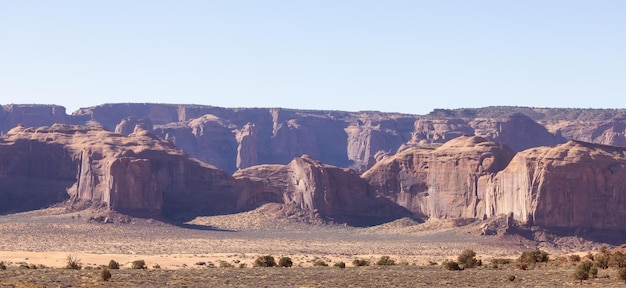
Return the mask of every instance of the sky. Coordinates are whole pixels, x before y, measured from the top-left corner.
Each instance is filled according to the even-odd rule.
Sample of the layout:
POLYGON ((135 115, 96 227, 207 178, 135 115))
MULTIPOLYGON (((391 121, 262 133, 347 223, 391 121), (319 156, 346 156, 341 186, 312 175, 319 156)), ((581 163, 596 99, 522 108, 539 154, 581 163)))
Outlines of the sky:
POLYGON ((358 111, 367 110, 416 114, 426 114, 436 108, 466 108, 504 105, 538 107, 625 108, 626 91, 626 1, 593 0, 507 1, 393 1, 342 0, 262 1, 147 1, 133 0, 115 1, 24 1, 0 0, 0 104, 58 104, 66 107, 69 114, 79 108, 108 103, 162 103, 199 104, 226 107, 276 107, 308 109, 358 111))

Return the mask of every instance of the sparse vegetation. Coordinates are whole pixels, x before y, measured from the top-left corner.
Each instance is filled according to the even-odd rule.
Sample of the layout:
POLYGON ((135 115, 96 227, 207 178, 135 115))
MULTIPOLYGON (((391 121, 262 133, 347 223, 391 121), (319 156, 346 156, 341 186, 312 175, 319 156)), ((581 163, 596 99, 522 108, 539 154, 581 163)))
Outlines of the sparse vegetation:
POLYGON ((264 255, 266 256, 261 256, 257 258, 254 262, 254 266, 257 267, 274 267, 277 265, 273 256, 269 255, 264 255))
POLYGON ((68 269, 79 270, 83 267, 82 266, 80 259, 76 256, 71 254, 66 256, 66 268, 68 269))
POLYGON ((592 262, 587 260, 586 261, 580 262, 577 266, 575 271, 573 275, 574 279, 580 281, 580 284, 582 284, 582 281, 589 279, 589 277, 590 271, 592 267, 592 262))
POLYGON ((443 263, 442 262, 442 266, 446 268, 445 269, 452 271, 459 271, 464 269, 456 262, 454 261, 447 261, 443 263))
POLYGON ((339 262, 335 262, 333 265, 333 267, 341 268, 342 269, 346 268, 346 264, 342 261, 337 261, 339 262))
POLYGON ((396 264, 395 261, 388 256, 381 256, 381 257, 376 263, 376 265, 383 266, 391 266, 396 264))
POLYGON ((0 262, 0 270, 6 270, 7 268, 5 264, 3 263, 5 262, 0 262))
MULTIPOLYGON (((476 254, 473 250, 469 249, 463 251, 462 252, 457 258, 458 264, 462 266, 464 269, 467 268, 473 268, 477 266, 478 266, 478 260, 475 258, 476 254)), ((482 260, 481 263, 482 265, 482 260)))
POLYGON ((315 260, 313 264, 314 267, 327 267, 328 265, 324 260, 318 259, 319 260, 315 260))
POLYGON ((120 265, 118 264, 120 263, 114 260, 110 260, 107 267, 109 268, 107 269, 119 269, 120 265))
POLYGON ((514 275, 509 275, 508 278, 509 281, 513 282, 516 278, 516 276, 514 275))
POLYGON ((536 264, 534 263, 539 263, 548 262, 549 258, 549 254, 547 252, 540 250, 531 250, 529 251, 524 251, 520 256, 518 259, 518 262, 526 263, 530 266, 536 264))
POLYGON ((623 267, 618 270, 618 275, 619 279, 624 281, 625 284, 626 282, 626 267, 623 267))
POLYGON ((279 267, 286 267, 286 268, 294 266, 293 265, 293 263, 290 257, 288 257, 284 256, 280 258, 278 264, 279 267))
POLYGON ((611 254, 611 256, 609 260, 609 265, 610 267, 621 268, 626 267, 626 255, 624 254, 620 251, 616 251, 615 253, 611 254))
POLYGON ((100 276, 103 281, 108 281, 112 276, 112 275, 108 267, 105 266, 104 268, 103 266, 100 272, 100 276))
POLYGON ((368 260, 362 259, 356 259, 352 261, 353 266, 357 267, 368 266, 370 265, 370 262, 368 260))
POLYGON ((573 254, 569 256, 569 261, 574 262, 579 262, 581 261, 581 257, 580 256, 576 254, 573 254))
POLYGON ((131 264, 131 269, 147 269, 147 268, 146 264, 144 260, 134 260, 131 264))
POLYGON ((222 268, 233 268, 234 266, 234 265, 226 261, 222 261, 224 260, 220 261, 219 262, 219 267, 222 268))

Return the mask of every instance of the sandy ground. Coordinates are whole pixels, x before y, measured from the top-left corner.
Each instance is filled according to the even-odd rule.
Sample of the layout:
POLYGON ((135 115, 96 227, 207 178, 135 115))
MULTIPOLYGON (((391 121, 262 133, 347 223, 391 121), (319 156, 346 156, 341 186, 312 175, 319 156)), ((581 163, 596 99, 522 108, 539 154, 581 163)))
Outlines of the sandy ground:
MULTIPOLYGON (((375 227, 358 228, 341 225, 313 225, 277 217, 271 213, 272 207, 263 207, 253 211, 232 215, 199 217, 183 225, 175 225, 152 220, 134 219, 127 223, 103 224, 88 220, 94 216, 87 211, 64 214, 49 212, 33 212, 0 216, 0 260, 15 266, 21 263, 35 264, 50 267, 64 267, 68 254, 78 257, 84 266, 106 265, 111 259, 128 266, 133 260, 144 260, 150 268, 157 264, 163 269, 177 269, 187 267, 219 266, 222 261, 235 265, 242 263, 252 266, 253 261, 260 255, 285 256, 292 258, 295 266, 308 267, 320 259, 330 264, 341 260, 350 266, 353 259, 366 259, 374 262, 383 255, 389 256, 397 262, 420 265, 454 259, 463 249, 473 249, 484 261, 493 258, 515 258, 523 251, 537 248, 538 243, 516 238, 502 240, 496 236, 480 236, 471 228, 458 228, 446 221, 419 224, 409 219, 402 219, 375 227), (207 265, 196 265, 202 261, 207 265)), ((551 249, 551 255, 576 252, 571 249, 551 249)))

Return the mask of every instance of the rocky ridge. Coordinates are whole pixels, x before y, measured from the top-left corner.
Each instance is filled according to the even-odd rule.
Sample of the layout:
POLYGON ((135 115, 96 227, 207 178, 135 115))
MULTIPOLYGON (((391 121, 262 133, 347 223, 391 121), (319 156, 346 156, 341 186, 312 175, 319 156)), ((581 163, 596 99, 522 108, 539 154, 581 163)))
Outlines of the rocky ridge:
POLYGON ((620 146, 624 137, 624 109, 555 109, 512 107, 493 107, 474 109, 436 110, 425 116, 370 112, 309 111, 273 108, 223 108, 207 106, 158 104, 107 104, 79 110, 69 117, 58 105, 5 105, 0 111, 0 129, 22 124, 0 137, 0 212, 35 209, 63 201, 91 202, 116 211, 169 216, 184 211, 197 215, 234 212, 267 202, 279 203, 327 218, 356 217, 398 217, 409 214, 421 219, 480 219, 505 214, 522 223, 547 227, 577 227, 595 229, 626 229, 618 220, 626 216, 623 182, 624 148, 583 142, 579 140, 620 146), (28 125, 59 121, 89 125, 58 124, 35 128, 28 125), (362 175, 345 167, 364 171, 362 175))

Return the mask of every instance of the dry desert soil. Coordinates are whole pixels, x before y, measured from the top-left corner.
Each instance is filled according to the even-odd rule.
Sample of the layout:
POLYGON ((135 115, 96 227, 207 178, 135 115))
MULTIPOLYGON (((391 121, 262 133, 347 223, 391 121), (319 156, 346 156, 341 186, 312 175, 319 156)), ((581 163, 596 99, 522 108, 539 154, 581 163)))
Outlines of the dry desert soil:
MULTIPOLYGON (((305 221, 276 217, 279 206, 266 205, 252 211, 231 215, 199 217, 183 224, 175 224, 149 219, 117 217, 113 224, 89 220, 97 216, 98 211, 65 212, 60 208, 0 216, 0 261, 6 265, 7 270, 0 270, 0 287, 559 287, 580 285, 572 277, 576 263, 569 262, 565 256, 574 253, 582 254, 600 247, 599 243, 571 239, 551 243, 529 240, 516 235, 498 236, 480 236, 481 223, 471 223, 460 226, 458 222, 446 221, 419 223, 409 219, 401 219, 377 226, 361 228, 333 224, 309 223, 305 221), (517 269, 514 263, 494 267, 490 261, 495 258, 517 258, 522 252, 539 248, 550 253, 552 261, 524 270, 517 269), (465 249, 472 249, 485 265, 476 268, 454 271, 443 269, 441 262, 454 259, 465 249), (253 267, 254 260, 261 255, 272 255, 277 259, 283 256, 290 257, 294 265, 290 268, 267 268, 253 267), (121 269, 111 270, 112 278, 105 282, 100 278, 100 266, 108 264, 111 259, 120 263, 121 269), (81 270, 63 269, 68 255, 78 258, 83 266, 81 270), (392 266, 378 266, 373 264, 383 255, 389 256, 397 264, 392 266), (129 269, 134 260, 145 260, 148 269, 129 269), (351 262, 356 259, 369 260, 373 265, 365 267, 354 267, 351 262), (343 270, 332 265, 342 260, 348 266, 343 270), (315 267, 315 261, 324 261, 329 267, 315 267)), ((600 270, 597 278, 584 281, 583 286, 608 287, 626 287, 618 277, 615 269, 600 270)))

